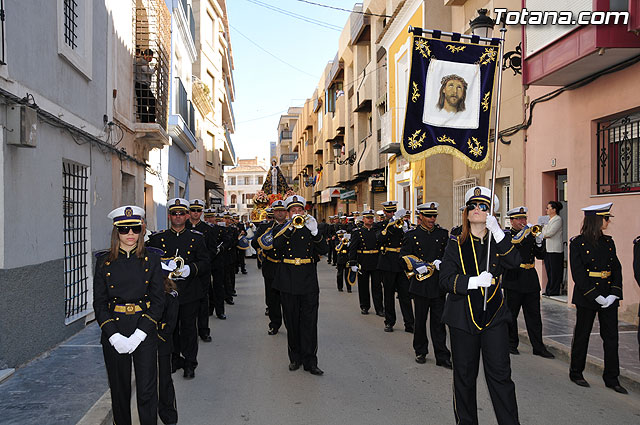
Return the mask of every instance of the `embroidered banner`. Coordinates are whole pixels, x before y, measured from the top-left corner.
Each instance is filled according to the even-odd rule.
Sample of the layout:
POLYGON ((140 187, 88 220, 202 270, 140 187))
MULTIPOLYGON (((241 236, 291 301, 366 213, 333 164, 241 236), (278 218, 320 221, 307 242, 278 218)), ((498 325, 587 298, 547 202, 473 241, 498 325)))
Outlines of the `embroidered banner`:
POLYGON ((447 154, 456 156, 473 168, 481 168, 489 161, 488 144, 494 94, 493 90, 499 49, 498 45, 483 45, 414 36, 412 42, 412 59, 405 120, 401 149, 403 155, 410 161, 415 161, 437 154, 447 154))

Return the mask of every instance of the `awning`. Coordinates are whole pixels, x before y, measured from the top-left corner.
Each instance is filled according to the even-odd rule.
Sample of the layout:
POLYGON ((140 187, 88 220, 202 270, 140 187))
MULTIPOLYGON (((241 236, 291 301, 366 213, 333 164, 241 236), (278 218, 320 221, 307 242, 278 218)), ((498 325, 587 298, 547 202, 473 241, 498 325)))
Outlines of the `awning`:
POLYGON ((339 198, 340 196, 340 188, 334 187, 329 187, 331 188, 324 189, 321 193, 321 199, 320 203, 326 203, 330 202, 334 198, 339 198))

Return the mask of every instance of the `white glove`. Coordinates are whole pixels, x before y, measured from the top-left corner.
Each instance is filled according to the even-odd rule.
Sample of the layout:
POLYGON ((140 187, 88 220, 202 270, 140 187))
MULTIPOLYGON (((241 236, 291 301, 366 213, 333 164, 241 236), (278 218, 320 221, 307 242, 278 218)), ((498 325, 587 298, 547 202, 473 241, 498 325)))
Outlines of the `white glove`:
POLYGON ((396 211, 396 213, 394 213, 393 219, 394 221, 404 217, 405 213, 406 215, 406 211, 404 208, 400 208, 402 209, 396 211))
POLYGON ((443 261, 437 259, 433 261, 433 265, 435 266, 436 270, 440 270, 440 265, 442 262, 443 261))
POLYGON ((176 262, 172 259, 167 264, 168 269, 167 267, 165 270, 173 271, 174 270, 178 267, 177 266, 176 262))
POLYGON ((503 231, 500 227, 494 215, 487 214, 486 221, 486 226, 488 230, 492 233, 493 237, 497 243, 501 242, 504 239, 505 235, 503 231))
POLYGON ((142 341, 144 341, 147 335, 145 332, 140 329, 136 329, 134 333, 128 338, 129 342, 129 348, 128 353, 130 354, 134 352, 142 341))
POLYGON ((426 266, 420 266, 416 268, 415 271, 420 274, 424 274, 427 273, 428 270, 426 266))
POLYGON ((181 273, 180 276, 182 278, 187 278, 190 274, 190 266, 186 265, 184 267, 179 270, 177 270, 181 273))
POLYGON ((541 234, 535 237, 535 241, 537 246, 541 247, 544 240, 544 236, 541 234))
POLYGON ((600 304, 600 305, 604 307, 606 303, 606 298, 600 295, 599 296, 595 298, 595 301, 600 304))
POLYGON ((405 222, 407 221, 403 222, 403 232, 407 232, 409 229, 407 222, 405 222))
POLYGON ((602 304, 601 308, 606 308, 612 305, 618 298, 618 297, 614 295, 610 295, 605 298, 605 302, 606 303, 602 304))
POLYGON ((345 234, 344 237, 347 241, 349 241, 351 237, 351 234, 345 234))
POLYGON ((305 224, 306 227, 310 230, 312 235, 315 236, 318 234, 318 226, 317 222, 314 217, 309 215, 306 219, 305 224))
POLYGON ((351 271, 355 273, 357 273, 359 269, 358 266, 351 266, 351 271))
POLYGON ((222 222, 215 223, 217 224, 217 225, 222 227, 226 227, 226 223, 222 221, 222 222))
POLYGON ((114 347, 119 354, 125 354, 129 352, 129 339, 121 334, 119 333, 114 333, 109 339, 110 344, 114 347))
POLYGON ((488 272, 484 271, 478 276, 470 277, 469 280, 467 289, 477 289, 480 287, 487 287, 491 286, 493 278, 492 274, 488 272))

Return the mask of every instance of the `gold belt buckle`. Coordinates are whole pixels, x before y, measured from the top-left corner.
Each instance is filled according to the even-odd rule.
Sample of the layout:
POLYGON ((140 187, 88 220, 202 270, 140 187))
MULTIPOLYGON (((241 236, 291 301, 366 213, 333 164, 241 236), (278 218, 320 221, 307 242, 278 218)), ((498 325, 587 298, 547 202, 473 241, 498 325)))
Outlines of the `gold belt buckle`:
POLYGON ((602 271, 601 274, 601 278, 603 278, 603 279, 608 277, 608 272, 606 271, 602 271))
POLYGON ((135 313, 135 304, 126 304, 125 307, 125 314, 130 315, 136 314, 135 313))
POLYGON ((294 265, 295 264, 297 266, 301 264, 301 259, 299 258, 295 258, 294 262, 295 261, 294 265))

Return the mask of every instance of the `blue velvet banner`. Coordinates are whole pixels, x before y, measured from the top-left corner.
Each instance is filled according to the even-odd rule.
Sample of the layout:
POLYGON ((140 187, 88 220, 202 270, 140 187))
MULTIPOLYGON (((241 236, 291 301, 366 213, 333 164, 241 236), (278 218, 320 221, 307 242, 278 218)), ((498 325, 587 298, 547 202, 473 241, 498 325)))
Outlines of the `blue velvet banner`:
POLYGON ((499 45, 481 45, 456 41, 444 41, 438 39, 414 36, 412 40, 412 58, 403 135, 401 146, 402 154, 410 161, 415 161, 437 154, 447 154, 456 156, 472 168, 482 168, 489 159, 488 144, 494 97, 494 81, 496 76, 499 45))

